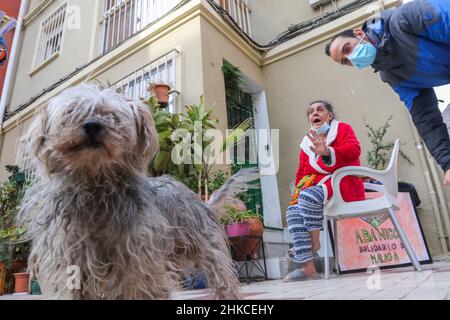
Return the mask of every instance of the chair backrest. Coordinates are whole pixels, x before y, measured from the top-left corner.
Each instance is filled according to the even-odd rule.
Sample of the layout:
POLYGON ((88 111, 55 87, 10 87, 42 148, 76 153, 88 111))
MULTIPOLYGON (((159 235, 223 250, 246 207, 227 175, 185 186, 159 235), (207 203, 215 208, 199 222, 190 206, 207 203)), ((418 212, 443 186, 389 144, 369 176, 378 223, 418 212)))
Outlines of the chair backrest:
POLYGON ((398 194, 398 176, 397 169, 398 157, 400 146, 400 140, 396 139, 392 152, 391 157, 389 164, 387 168, 384 172, 385 178, 384 184, 388 193, 396 199, 398 194))

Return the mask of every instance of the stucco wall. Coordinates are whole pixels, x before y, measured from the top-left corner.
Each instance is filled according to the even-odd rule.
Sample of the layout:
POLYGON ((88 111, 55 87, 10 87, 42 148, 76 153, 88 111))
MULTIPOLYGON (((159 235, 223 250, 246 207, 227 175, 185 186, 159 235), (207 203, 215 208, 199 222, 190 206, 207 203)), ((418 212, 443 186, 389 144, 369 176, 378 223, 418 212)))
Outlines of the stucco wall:
POLYGON ((203 82, 201 44, 200 17, 197 17, 171 32, 146 46, 124 60, 114 64, 104 72, 95 78, 103 83, 114 83, 131 73, 142 68, 154 60, 168 53, 174 49, 179 50, 179 55, 177 58, 177 75, 179 87, 175 88, 180 91, 178 107, 179 111, 183 110, 185 105, 194 104, 198 104, 200 97, 203 93, 203 82))
MULTIPOLYGON (((67 0, 56 0, 28 24, 24 30, 23 34, 21 54, 18 60, 17 68, 10 105, 10 110, 27 101, 33 95, 37 94, 43 89, 49 86, 70 73, 90 60, 91 45, 97 44, 95 41, 91 43, 92 38, 96 36, 96 32, 91 31, 97 29, 97 22, 96 9, 100 0, 89 1, 81 0, 72 0, 67 2, 70 5, 78 6, 81 12, 79 28, 65 28, 60 56, 39 71, 32 75, 29 74, 34 70, 34 58, 40 33, 40 27, 42 23, 52 13, 60 7, 67 0)), ((75 17, 71 14, 70 18, 75 17)))
POLYGON ((222 70, 223 61, 224 59, 240 69, 242 73, 263 88, 262 79, 262 75, 260 67, 246 56, 240 49, 209 23, 202 18, 201 28, 202 42, 201 52, 202 52, 205 101, 210 106, 214 106, 214 111, 213 116, 220 120, 219 125, 222 130, 227 129, 227 117, 226 108, 225 87, 224 78, 222 70))
MULTIPOLYGON (((275 38, 278 34, 287 30, 290 25, 297 24, 311 19, 320 16, 321 12, 320 8, 314 9, 311 7, 308 0, 284 0, 280 1, 266 0, 249 0, 249 6, 252 10, 251 14, 252 34, 254 39, 261 44, 266 44, 275 38)), ((330 3, 323 6, 323 14, 335 10, 334 6, 330 3)), ((340 7, 355 0, 336 0, 339 7, 340 7)))

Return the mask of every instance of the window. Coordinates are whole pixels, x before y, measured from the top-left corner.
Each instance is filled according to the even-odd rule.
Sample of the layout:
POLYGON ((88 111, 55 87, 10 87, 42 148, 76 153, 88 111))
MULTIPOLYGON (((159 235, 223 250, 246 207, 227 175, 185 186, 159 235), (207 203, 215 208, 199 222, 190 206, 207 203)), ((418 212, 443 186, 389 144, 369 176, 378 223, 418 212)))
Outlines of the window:
POLYGON ((29 181, 33 180, 33 177, 35 173, 35 168, 33 164, 32 156, 31 151, 31 137, 27 135, 24 137, 20 138, 19 143, 18 152, 16 153, 17 157, 17 162, 20 169, 25 175, 25 179, 29 181))
POLYGON ((52 14, 42 23, 41 28, 35 62, 35 66, 38 66, 46 61, 61 50, 63 36, 65 23, 67 3, 66 3, 52 14))
POLYGON ((114 86, 118 92, 124 94, 127 98, 134 99, 142 98, 147 99, 150 97, 149 86, 152 83, 161 83, 168 84, 170 88, 168 109, 171 113, 176 111, 176 100, 177 96, 176 83, 176 58, 178 55, 178 50, 174 50, 169 53, 153 61, 147 65, 132 73, 115 83, 114 86))
POLYGON ((178 4, 181 0, 105 0, 103 17, 100 22, 102 29, 102 37, 100 45, 100 54, 105 53, 127 39, 134 34, 141 30, 167 13, 178 4))

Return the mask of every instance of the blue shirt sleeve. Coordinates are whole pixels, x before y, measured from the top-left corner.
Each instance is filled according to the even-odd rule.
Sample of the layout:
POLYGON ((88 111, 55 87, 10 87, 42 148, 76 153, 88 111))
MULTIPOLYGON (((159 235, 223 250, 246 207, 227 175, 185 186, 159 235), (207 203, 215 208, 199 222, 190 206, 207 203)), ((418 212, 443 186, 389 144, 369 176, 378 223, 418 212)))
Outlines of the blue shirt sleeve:
POLYGON ((419 94, 420 90, 419 89, 406 87, 399 85, 393 87, 394 91, 398 94, 401 100, 406 106, 408 110, 411 110, 414 100, 419 94))

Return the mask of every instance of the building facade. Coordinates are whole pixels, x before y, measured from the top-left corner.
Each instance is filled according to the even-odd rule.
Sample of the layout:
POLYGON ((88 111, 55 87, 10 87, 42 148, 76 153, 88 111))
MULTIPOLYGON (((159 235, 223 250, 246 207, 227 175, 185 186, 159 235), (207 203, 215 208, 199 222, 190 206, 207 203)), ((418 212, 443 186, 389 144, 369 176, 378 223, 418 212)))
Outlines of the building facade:
POLYGON ((406 109, 388 86, 382 83, 372 71, 344 70, 324 55, 324 46, 336 32, 359 25, 378 10, 399 5, 397 0, 371 1, 336 0, 332 1, 294 0, 273 1, 269 0, 165 0, 29 0, 21 33, 21 49, 17 61, 12 92, 6 97, 7 105, 1 130, 0 157, 0 181, 6 180, 5 165, 16 163, 26 169, 29 157, 22 148, 27 129, 34 116, 48 100, 67 88, 88 81, 111 84, 119 91, 131 97, 147 96, 146 86, 151 82, 167 82, 171 85, 170 110, 178 112, 186 105, 197 103, 202 94, 207 105, 215 105, 213 116, 218 119, 221 130, 227 129, 230 119, 227 113, 225 89, 222 65, 226 61, 239 68, 243 75, 243 89, 252 96, 256 129, 279 129, 279 151, 275 141, 269 141, 268 151, 279 166, 278 174, 263 176, 261 181, 267 263, 270 278, 280 278, 286 270, 286 252, 290 241, 286 228, 284 214, 290 195, 289 184, 294 179, 297 166, 300 140, 309 127, 304 111, 310 101, 320 99, 329 100, 335 107, 339 119, 352 125, 362 145, 364 164, 366 151, 371 147, 367 137, 364 119, 374 126, 382 125, 389 116, 393 116, 393 125, 388 134, 389 139, 400 138, 404 144, 402 149, 412 160, 414 165, 399 161, 399 179, 415 184, 422 202, 418 212, 431 253, 436 256, 448 253, 449 230, 444 221, 449 191, 437 192, 441 173, 421 147, 420 141, 406 109), (432 184, 424 183, 428 176, 432 184))
MULTIPOLYGON (((21 1, 19 0, 11 0, 9 1, 3 1, 0 5, 0 11, 5 13, 6 15, 5 19, 8 19, 13 18, 17 19, 19 12, 21 1)), ((7 44, 7 49, 9 53, 11 50, 13 40, 14 32, 15 31, 9 31, 4 37, 7 44)), ((4 79, 6 75, 7 68, 5 67, 0 69, 0 92, 2 92, 4 81, 4 79)))

